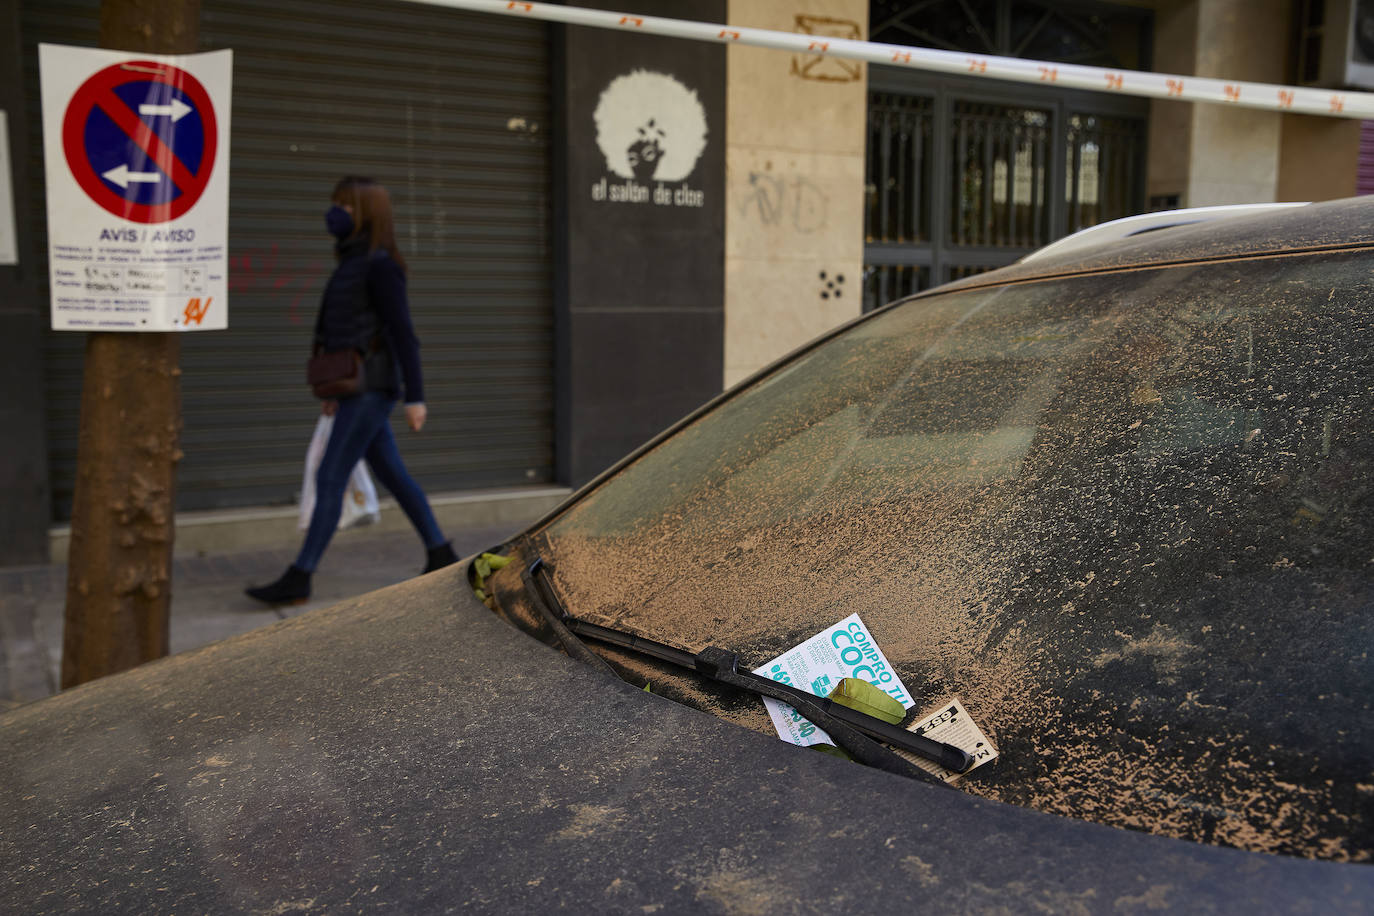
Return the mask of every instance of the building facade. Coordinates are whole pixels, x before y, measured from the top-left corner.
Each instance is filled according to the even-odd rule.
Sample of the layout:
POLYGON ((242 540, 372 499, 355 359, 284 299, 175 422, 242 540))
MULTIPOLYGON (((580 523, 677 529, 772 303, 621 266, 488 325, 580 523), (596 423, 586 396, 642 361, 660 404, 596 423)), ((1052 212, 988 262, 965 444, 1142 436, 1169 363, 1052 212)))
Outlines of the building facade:
MULTIPOLYGON (((187 334, 183 344, 183 431, 176 506, 182 512, 291 503, 300 485, 301 460, 315 412, 301 378, 315 304, 333 257, 321 222, 333 182, 342 174, 371 174, 390 186, 397 205, 431 413, 425 435, 405 440, 406 460, 430 493, 584 482, 679 416, 830 327, 898 296, 1006 263, 1075 229, 1155 207, 1350 196, 1360 190, 1361 123, 945 76, 748 47, 712 45, 450 10, 401 0, 201 0, 200 46, 235 50, 230 175, 230 330, 187 334)), ((1124 3, 1009 0, 641 0, 615 8, 660 16, 989 54, 1280 83, 1342 84, 1352 77, 1333 63, 1355 45, 1349 27, 1363 0, 1162 0, 1124 3)), ((99 0, 5 0, 0 26, 10 54, 0 99, 7 115, 20 264, 0 267, 0 398, 11 440, 0 457, 0 563, 46 560, 48 529, 66 520, 75 478, 83 335, 47 331, 46 238, 37 44, 96 45, 99 0)))

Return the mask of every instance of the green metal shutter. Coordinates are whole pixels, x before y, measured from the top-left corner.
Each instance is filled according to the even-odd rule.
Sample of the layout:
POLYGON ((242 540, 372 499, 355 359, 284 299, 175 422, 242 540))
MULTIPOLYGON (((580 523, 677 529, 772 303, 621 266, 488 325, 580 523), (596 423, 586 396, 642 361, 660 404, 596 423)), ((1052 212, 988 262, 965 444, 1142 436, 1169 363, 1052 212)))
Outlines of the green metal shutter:
MULTIPOLYGON (((302 382, 314 312, 334 258, 322 222, 333 183, 344 174, 370 174, 389 186, 397 209, 399 245, 408 261, 412 313, 421 342, 430 422, 419 436, 404 430, 398 409, 394 424, 406 463, 430 493, 546 481, 553 476, 553 313, 551 300, 548 29, 544 24, 401 2, 202 0, 201 47, 232 48, 235 53, 230 178, 230 330, 183 336, 183 459, 178 478, 178 507, 200 509, 290 502, 300 487, 303 457, 318 409, 302 382)), ((74 474, 82 335, 53 333, 48 346, 49 429, 55 516, 67 517, 74 474)), ((37 41, 94 45, 99 4, 27 1, 24 12, 26 54, 34 55, 37 41)), ((36 69, 29 91, 37 115, 36 69)))

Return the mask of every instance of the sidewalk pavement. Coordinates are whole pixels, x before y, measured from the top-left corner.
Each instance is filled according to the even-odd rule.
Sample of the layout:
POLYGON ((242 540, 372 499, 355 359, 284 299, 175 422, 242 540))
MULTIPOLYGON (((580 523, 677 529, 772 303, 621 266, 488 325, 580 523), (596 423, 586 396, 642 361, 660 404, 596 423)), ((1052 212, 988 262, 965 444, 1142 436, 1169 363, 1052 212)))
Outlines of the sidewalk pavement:
MULTIPOLYGON (((381 530, 365 527, 337 533, 312 580, 312 599, 305 604, 279 609, 266 608, 243 594, 244 586, 273 581, 294 559, 296 547, 236 551, 176 558, 173 563, 170 633, 172 653, 184 651, 411 578, 422 570, 426 554, 413 531, 381 530)), ((59 686, 67 568, 57 564, 0 569, 0 712, 55 693, 59 686)), ((446 530, 460 558, 502 543, 536 518, 517 523, 446 530)))

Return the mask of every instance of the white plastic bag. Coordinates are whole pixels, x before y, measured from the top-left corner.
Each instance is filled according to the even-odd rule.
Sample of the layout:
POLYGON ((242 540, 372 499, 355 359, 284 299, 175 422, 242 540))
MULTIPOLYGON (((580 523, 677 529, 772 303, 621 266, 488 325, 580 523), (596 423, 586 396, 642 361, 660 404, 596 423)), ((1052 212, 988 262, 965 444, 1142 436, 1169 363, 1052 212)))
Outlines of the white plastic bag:
MULTIPOLYGON (((338 526, 339 530, 374 523, 380 520, 377 492, 363 461, 359 461, 354 468, 345 492, 338 526)), ((306 455, 298 527, 302 530, 308 529, 316 500, 315 476, 325 451, 333 427, 333 417, 322 414, 319 418, 306 455)))

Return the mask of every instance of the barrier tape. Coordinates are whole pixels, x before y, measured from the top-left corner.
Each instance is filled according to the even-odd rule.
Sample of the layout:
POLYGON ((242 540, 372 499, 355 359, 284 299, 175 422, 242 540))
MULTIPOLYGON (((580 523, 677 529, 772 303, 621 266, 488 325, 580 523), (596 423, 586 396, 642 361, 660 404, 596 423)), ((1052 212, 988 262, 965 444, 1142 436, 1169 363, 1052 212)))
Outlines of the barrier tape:
POLYGON ((1309 88, 1127 70, 1118 70, 1004 57, 978 55, 841 38, 819 39, 812 35, 620 13, 517 0, 410 0, 434 6, 539 19, 547 21, 727 44, 738 44, 864 61, 869 63, 1027 83, 1050 84, 1063 88, 1345 118, 1374 118, 1374 93, 1309 88))

